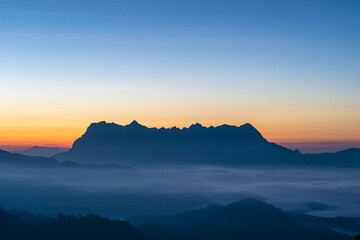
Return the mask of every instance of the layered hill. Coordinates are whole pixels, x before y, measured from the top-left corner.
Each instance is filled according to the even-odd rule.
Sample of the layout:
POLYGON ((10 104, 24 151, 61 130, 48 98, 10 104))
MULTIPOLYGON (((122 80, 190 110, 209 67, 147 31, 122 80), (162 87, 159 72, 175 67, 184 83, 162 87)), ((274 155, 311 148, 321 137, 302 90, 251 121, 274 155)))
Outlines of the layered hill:
POLYGON ((11 153, 0 149, 0 164, 5 165, 15 166, 30 167, 57 167, 61 165, 62 164, 53 158, 44 157, 40 157, 32 156, 34 157, 24 155, 17 153, 11 153))
POLYGON ((281 240, 310 240, 325 239, 340 240, 353 239, 345 234, 338 233, 324 227, 313 227, 305 225, 293 220, 292 216, 268 204, 261 201, 248 199, 250 200, 243 200, 224 206, 215 206, 195 211, 188 212, 172 216, 165 216, 151 219, 147 218, 144 222, 149 221, 145 224, 139 225, 139 229, 148 237, 154 240, 163 240, 167 239, 180 240, 203 240, 210 240, 214 239, 233 240, 239 239, 248 240, 272 239, 281 240))
MULTIPOLYGON (((27 240, 33 239, 40 240, 75 239, 113 239, 136 240, 146 239, 157 240, 203 240, 219 240, 233 240, 237 239, 250 240, 270 239, 283 240, 316 240, 320 239, 335 240, 349 240, 353 238, 349 235, 334 231, 324 226, 329 225, 329 219, 318 219, 314 216, 301 215, 299 220, 277 208, 262 201, 246 199, 224 206, 216 205, 205 208, 176 215, 147 218, 139 217, 141 223, 134 227, 126 221, 118 220, 113 220, 90 214, 83 216, 61 215, 57 217, 37 216, 27 212, 7 211, 0 208, 0 239, 27 240)), ((330 222, 333 227, 345 225, 343 220, 335 220, 330 222)), ((349 225, 346 220, 345 229, 349 225)))
POLYGON ((269 142, 250 124, 245 124, 239 127, 235 126, 225 125, 214 127, 205 127, 197 123, 192 125, 188 128, 149 128, 134 121, 131 124, 123 126, 112 123, 101 122, 91 124, 83 136, 76 140, 69 151, 55 155, 55 158, 62 161, 67 160, 79 162, 109 163, 112 162, 129 165, 144 164, 220 164, 224 165, 243 164, 245 165, 250 164, 271 165, 275 163, 281 164, 296 161, 300 157, 300 153, 269 142))
POLYGON ((42 217, 34 216, 28 213, 21 213, 17 215, 6 211, 0 208, 0 239, 9 240, 63 240, 67 239, 88 240, 99 240, 97 239, 108 240, 120 239, 127 240, 147 240, 140 231, 125 221, 107 219, 95 215, 79 216, 60 216, 56 218, 50 217, 42 217))
POLYGON ((360 167, 360 149, 358 148, 350 148, 345 150, 333 153, 328 153, 308 154, 304 154, 303 157, 303 161, 310 164, 315 164, 321 166, 325 166, 329 165, 335 167, 360 167))
POLYGON ((0 149, 0 166, 5 167, 3 166, 16 167, 21 167, 44 168, 89 168, 96 169, 111 168, 115 168, 130 169, 127 167, 125 167, 114 164, 97 164, 87 163, 81 164, 70 161, 59 162, 55 159, 51 157, 30 156, 24 155, 17 153, 13 153, 5 151, 0 149))
POLYGON ((36 156, 47 157, 51 157, 59 153, 64 152, 68 150, 68 148, 49 147, 43 147, 35 146, 24 150, 14 151, 14 153, 17 153, 29 156, 36 156))

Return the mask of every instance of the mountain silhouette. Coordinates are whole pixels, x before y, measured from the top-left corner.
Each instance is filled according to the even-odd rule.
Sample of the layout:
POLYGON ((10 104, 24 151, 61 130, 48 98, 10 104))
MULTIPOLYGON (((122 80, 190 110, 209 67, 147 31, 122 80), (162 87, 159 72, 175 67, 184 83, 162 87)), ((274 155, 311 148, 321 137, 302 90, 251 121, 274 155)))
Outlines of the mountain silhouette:
POLYGON ((132 225, 138 226, 143 225, 148 223, 155 224, 161 224, 178 225, 191 224, 203 219, 207 218, 208 216, 222 208, 223 208, 223 206, 215 204, 198 210, 195 210, 189 211, 175 215, 152 216, 143 215, 130 218, 129 220, 132 225))
POLYGON ((129 167, 125 167, 115 164, 96 164, 88 163, 80 164, 70 161, 59 162, 53 158, 36 156, 30 156, 24 155, 17 153, 13 153, 5 151, 0 149, 0 164, 3 166, 22 167, 45 168, 65 168, 63 167, 72 168, 90 168, 94 169, 115 168, 129 169, 129 167))
POLYGON ((225 206, 213 205, 206 208, 175 215, 148 218, 143 217, 144 222, 134 227, 126 221, 118 220, 113 220, 90 214, 82 216, 61 215, 57 217, 37 216, 27 212, 7 211, 0 208, 0 239, 13 240, 64 240, 69 239, 87 240, 98 239, 111 240, 115 239, 134 240, 143 240, 147 239, 156 240, 219 240, 233 240, 237 239, 250 240, 260 240, 264 239, 275 240, 316 240, 320 239, 335 240, 351 240, 350 236, 332 230, 324 226, 330 225, 335 228, 339 226, 356 231, 359 227, 357 218, 323 218, 306 215, 299 215, 295 216, 284 212, 267 203, 258 200, 246 199, 225 206))
POLYGON ((163 240, 167 239, 180 240, 206 240, 215 240, 219 239, 226 240, 235 240, 239 239, 246 240, 258 240, 262 239, 277 240, 315 240, 322 239, 343 240, 352 238, 346 235, 336 232, 324 227, 310 227, 299 223, 292 219, 291 215, 284 212, 264 202, 257 200, 248 199, 239 201, 222 207, 216 207, 212 209, 205 209, 164 218, 165 222, 148 223, 139 226, 139 229, 148 237, 153 240, 163 240))
POLYGON ((325 154, 302 154, 296 150, 291 150, 266 140, 257 129, 248 123, 240 126, 223 125, 215 127, 205 127, 198 123, 192 125, 188 128, 149 128, 140 124, 136 121, 124 126, 113 123, 104 122, 92 123, 84 134, 73 143, 73 147, 68 151, 53 156, 59 161, 72 161, 80 163, 119 163, 125 165, 133 166, 146 164, 150 165, 179 164, 203 164, 229 166, 239 165, 246 166, 333 166, 339 167, 360 166, 360 149, 350 149, 342 152, 325 154))
POLYGON ((296 214, 298 215, 293 215, 293 219, 297 221, 298 222, 305 224, 309 226, 321 226, 336 230, 336 231, 344 233, 351 235, 355 235, 360 233, 360 217, 323 217, 315 216, 304 214, 296 214))
POLYGON ((358 148, 351 148, 345 150, 333 153, 328 153, 308 154, 304 154, 304 161, 311 163, 314 163, 320 165, 326 165, 326 163, 331 163, 332 166, 339 167, 360 167, 360 149, 358 148))
POLYGON ((91 124, 88 128, 84 135, 75 141, 72 148, 67 152, 57 154, 55 158, 62 161, 67 160, 79 162, 109 163, 114 162, 128 165, 145 164, 221 164, 225 165, 232 164, 253 164, 270 165, 276 163, 286 163, 290 161, 295 161, 300 155, 298 151, 294 151, 269 142, 249 123, 239 126, 223 125, 215 127, 205 127, 198 123, 192 125, 188 128, 149 128, 134 121, 131 124, 123 126, 112 123, 101 122, 91 124))
POLYGON ((44 167, 56 167, 60 165, 60 162, 59 162, 53 158, 41 157, 33 157, 20 154, 16 153, 11 153, 0 149, 0 164, 7 165, 29 167, 39 167, 37 166, 44 167))
POLYGON ((116 220, 112 220, 93 215, 79 216, 81 217, 61 215, 57 218, 51 217, 44 217, 34 216, 28 213, 19 213, 16 215, 8 212, 0 208, 0 239, 9 240, 70 240, 74 239, 81 240, 99 240, 97 239, 108 240, 120 239, 127 240, 147 240, 140 231, 125 221, 116 220))
POLYGON ((51 157, 59 153, 69 150, 68 148, 49 147, 43 147, 35 146, 24 150, 14 151, 14 153, 18 153, 29 156, 38 156, 47 157, 51 157))

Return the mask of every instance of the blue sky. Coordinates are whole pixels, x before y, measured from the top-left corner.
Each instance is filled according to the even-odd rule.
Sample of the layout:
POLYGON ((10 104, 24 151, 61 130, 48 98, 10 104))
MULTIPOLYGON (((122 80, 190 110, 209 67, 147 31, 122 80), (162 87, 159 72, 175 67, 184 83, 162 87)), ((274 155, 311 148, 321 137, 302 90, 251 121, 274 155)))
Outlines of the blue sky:
POLYGON ((32 139, 45 142, 51 138, 44 133, 36 137, 39 127, 46 127, 48 133, 66 141, 73 139, 91 122, 104 120, 126 123, 134 119, 151 126, 186 126, 194 122, 200 122, 205 125, 254 123, 267 138, 286 140, 360 140, 360 2, 356 0, 330 1, 118 1, 18 0, 0 1, 0 98, 2 139, 32 139))

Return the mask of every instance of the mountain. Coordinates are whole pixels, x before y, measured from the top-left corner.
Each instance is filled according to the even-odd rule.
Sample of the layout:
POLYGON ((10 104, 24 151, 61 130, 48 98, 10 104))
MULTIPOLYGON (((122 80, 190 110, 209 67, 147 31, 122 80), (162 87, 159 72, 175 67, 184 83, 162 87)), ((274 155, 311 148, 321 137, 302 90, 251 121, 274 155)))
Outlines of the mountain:
POLYGON ((66 148, 50 147, 43 147, 35 146, 24 150, 16 151, 12 152, 15 153, 17 153, 29 156, 38 156, 47 157, 51 157, 62 152, 68 151, 70 149, 66 148))
POLYGON ((304 214, 300 214, 296 215, 293 215, 293 219, 300 223, 310 226, 321 226, 326 227, 330 229, 332 229, 338 232, 345 233, 351 235, 355 235, 360 233, 360 217, 323 217, 315 216, 304 214))
POLYGON ((23 167, 46 168, 61 168, 65 167, 72 168, 92 168, 97 169, 110 168, 114 169, 115 168, 130 169, 127 167, 120 166, 116 164, 101 164, 101 165, 89 163, 85 164, 80 164, 70 161, 59 162, 53 158, 46 157, 32 156, 28 156, 17 153, 13 153, 5 151, 0 149, 0 163, 2 166, 23 167))
POLYGON ((131 124, 123 126, 112 123, 101 122, 91 124, 83 136, 76 140, 69 151, 55 155, 55 158, 62 161, 67 160, 78 162, 108 163, 113 162, 129 165, 144 164, 212 164, 231 165, 235 164, 250 165, 264 165, 283 164, 296 161, 301 155, 298 151, 290 150, 273 143, 268 142, 252 125, 248 123, 238 127, 237 126, 223 125, 215 127, 204 127, 200 124, 194 124, 187 128, 149 128, 134 121, 131 124))
POLYGON ((107 219, 95 215, 79 216, 81 217, 60 215, 58 218, 44 217, 38 217, 27 213, 23 213, 18 216, 1 209, 0 210, 0 239, 13 240, 68 240, 72 239, 83 240, 99 240, 97 239, 108 240, 120 239, 127 240, 147 240, 140 231, 125 221, 107 219))
POLYGON ((129 219, 130 223, 136 226, 138 226, 150 223, 153 224, 159 224, 178 225, 191 224, 203 219, 207 218, 208 216, 221 209, 223 206, 215 204, 216 205, 211 205, 207 207, 203 208, 199 210, 195 210, 189 211, 175 215, 171 215, 153 216, 144 215, 133 217, 129 219))
POLYGON ((18 217, 11 214, 0 208, 0 239, 14 240, 18 240, 22 239, 27 240, 36 240, 38 235, 27 222, 23 220, 18 217))
POLYGON ((330 162, 332 166, 337 167, 360 167, 360 149, 358 148, 351 148, 345 150, 333 153, 328 153, 308 154, 304 154, 303 156, 304 162, 310 162, 317 165, 325 165, 330 162))
POLYGON ((163 218, 162 221, 149 222, 138 227, 146 236, 153 240, 163 240, 167 239, 178 240, 206 240, 215 240, 219 239, 226 240, 235 240, 239 239, 246 240, 274 239, 279 240, 316 240, 321 239, 344 240, 352 238, 344 234, 338 233, 324 227, 312 227, 299 223, 292 219, 291 215, 284 212, 262 201, 249 199, 240 201, 221 207, 217 207, 209 209, 205 209, 163 218))
POLYGON ((119 163, 131 166, 137 165, 194 164, 245 166, 287 166, 291 167, 298 166, 344 167, 360 167, 360 149, 350 149, 342 152, 322 154, 302 154, 296 150, 291 150, 266 140, 257 129, 248 123, 241 126, 222 125, 215 127, 205 127, 198 123, 192 125, 188 128, 149 128, 134 121, 130 124, 124 126, 106 122, 92 123, 84 134, 73 143, 73 147, 68 151, 53 156, 60 161, 72 161, 80 163, 119 163))
MULTIPOLYGON (((137 227, 130 225, 127 221, 113 220, 90 214, 84 216, 62 215, 56 217, 36 216, 27 212, 7 211, 0 208, 0 239, 15 240, 52 240, 81 239, 93 240, 98 239, 111 240, 115 239, 132 240, 193 240, 216 240, 220 239, 225 240, 260 240, 264 239, 275 240, 316 240, 320 239, 333 240, 349 240, 353 238, 345 234, 338 233, 317 223, 324 220, 312 220, 317 217, 301 215, 295 217, 261 201, 248 199, 239 201, 225 206, 215 205, 202 209, 171 216, 155 217, 146 224, 142 224, 137 227)), ((355 223, 340 219, 340 224, 345 222, 345 226, 352 227, 355 223)))
POLYGON ((15 166, 30 167, 56 167, 60 165, 60 162, 59 162, 53 158, 41 157, 32 157, 16 153, 11 153, 0 149, 0 164, 7 165, 15 166))

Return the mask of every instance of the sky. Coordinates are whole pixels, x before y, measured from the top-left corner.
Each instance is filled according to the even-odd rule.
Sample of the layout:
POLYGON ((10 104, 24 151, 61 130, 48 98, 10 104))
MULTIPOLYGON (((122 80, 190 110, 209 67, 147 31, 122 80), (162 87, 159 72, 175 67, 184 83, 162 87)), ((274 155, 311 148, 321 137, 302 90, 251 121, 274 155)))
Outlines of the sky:
POLYGON ((103 121, 127 124, 135 119, 142 124, 151 127, 187 127, 196 121, 206 126, 224 124, 241 125, 248 122, 255 126, 267 139, 277 142, 360 142, 360 0, 324 1, 252 0, 247 1, 213 0, 152 1, 78 0, 0 0, 0 145, 38 145, 70 147, 73 141, 82 135, 90 123, 103 121))

